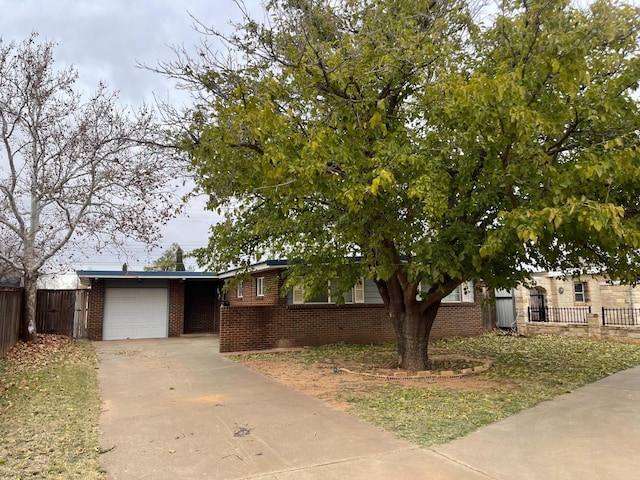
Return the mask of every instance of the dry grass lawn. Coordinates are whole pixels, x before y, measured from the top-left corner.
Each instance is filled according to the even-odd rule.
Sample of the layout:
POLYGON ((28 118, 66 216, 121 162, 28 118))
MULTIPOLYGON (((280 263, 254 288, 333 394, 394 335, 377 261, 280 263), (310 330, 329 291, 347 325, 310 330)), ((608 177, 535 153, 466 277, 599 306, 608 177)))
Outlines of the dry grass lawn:
POLYGON ((343 372, 341 367, 356 372, 390 374, 388 366, 395 356, 395 345, 367 346, 334 345, 305 348, 289 352, 238 355, 231 357, 248 367, 261 372, 292 388, 316 397, 395 433, 401 437, 425 447, 445 443, 507 416, 611 374, 640 364, 640 346, 555 337, 526 338, 519 336, 490 334, 479 337, 451 339, 433 342, 429 351, 435 355, 461 355, 479 359, 490 359, 494 361, 488 372, 459 378, 433 378, 408 380, 379 378, 343 372))
POLYGON ((100 400, 96 372, 97 360, 91 344, 87 342, 77 342, 61 336, 40 335, 38 343, 28 344, 20 342, 0 361, 0 479, 102 479, 106 476, 100 466, 97 424, 100 411, 100 400))

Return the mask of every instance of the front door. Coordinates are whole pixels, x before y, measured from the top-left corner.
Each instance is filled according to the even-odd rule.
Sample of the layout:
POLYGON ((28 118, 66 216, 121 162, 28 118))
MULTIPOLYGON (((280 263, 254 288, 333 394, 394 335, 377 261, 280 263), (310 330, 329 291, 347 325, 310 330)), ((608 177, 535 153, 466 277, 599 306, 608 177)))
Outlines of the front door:
POLYGON ((530 321, 535 322, 546 322, 547 318, 545 306, 545 296, 543 292, 538 290, 532 290, 530 294, 530 321))

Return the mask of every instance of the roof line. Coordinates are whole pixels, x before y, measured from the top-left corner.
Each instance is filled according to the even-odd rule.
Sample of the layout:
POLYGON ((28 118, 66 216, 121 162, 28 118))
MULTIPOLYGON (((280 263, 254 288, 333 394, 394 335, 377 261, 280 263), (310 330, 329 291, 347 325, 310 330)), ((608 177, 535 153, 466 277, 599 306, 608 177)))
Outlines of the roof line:
POLYGON ((287 260, 265 260, 245 267, 238 267, 220 273, 210 272, 194 272, 182 271, 178 272, 172 271, 127 271, 105 270, 77 270, 76 273, 79 277, 86 278, 101 278, 124 279, 149 278, 164 279, 180 278, 189 279, 197 279, 201 278, 208 279, 224 279, 232 277, 240 272, 247 271, 253 272, 271 269, 275 267, 286 268, 289 266, 287 260))
POLYGON ((213 272, 203 272, 173 271, 166 272, 164 271, 120 271, 98 270, 77 270, 76 273, 80 278, 101 278, 124 279, 152 278, 159 279, 217 279, 218 275, 213 272))
POLYGON ((286 268, 289 266, 287 260, 267 260, 252 264, 245 267, 239 267, 228 270, 224 272, 219 273, 219 278, 229 278, 234 276, 238 273, 243 271, 256 272, 267 270, 275 267, 286 268))

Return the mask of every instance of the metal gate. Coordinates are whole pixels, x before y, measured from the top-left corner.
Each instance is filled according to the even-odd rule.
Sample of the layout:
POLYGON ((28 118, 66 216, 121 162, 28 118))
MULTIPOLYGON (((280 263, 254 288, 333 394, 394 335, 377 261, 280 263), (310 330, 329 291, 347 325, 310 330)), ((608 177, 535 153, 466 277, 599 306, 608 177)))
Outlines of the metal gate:
POLYGON ((496 326, 499 328, 516 329, 516 314, 514 296, 514 290, 499 289, 495 291, 495 295, 496 326))
POLYGON ((529 322, 547 322, 547 314, 545 306, 545 297, 544 293, 533 289, 530 293, 529 322))

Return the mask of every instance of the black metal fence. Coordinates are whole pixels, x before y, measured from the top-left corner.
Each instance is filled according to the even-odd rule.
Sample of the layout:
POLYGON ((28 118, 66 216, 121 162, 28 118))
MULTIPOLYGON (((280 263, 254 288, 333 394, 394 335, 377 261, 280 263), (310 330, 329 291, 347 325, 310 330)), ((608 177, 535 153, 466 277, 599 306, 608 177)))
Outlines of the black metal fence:
POLYGON ((587 315, 591 313, 591 306, 585 307, 528 307, 528 322, 553 322, 560 323, 583 324, 587 324, 587 315))
POLYGON ((640 325, 640 308, 612 308, 602 307, 602 321, 604 326, 609 325, 636 326, 640 325))

